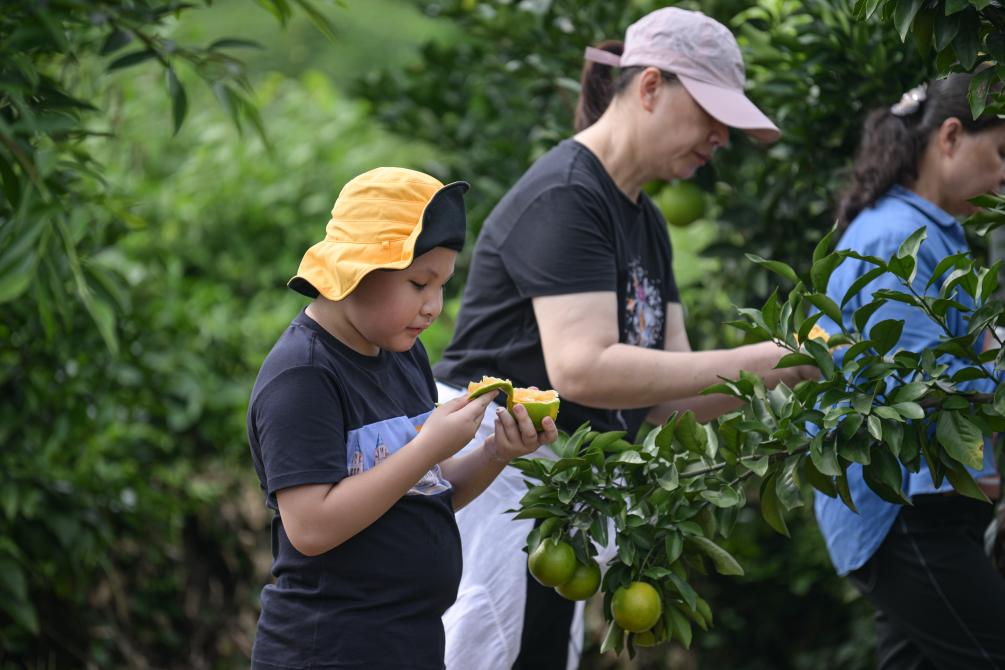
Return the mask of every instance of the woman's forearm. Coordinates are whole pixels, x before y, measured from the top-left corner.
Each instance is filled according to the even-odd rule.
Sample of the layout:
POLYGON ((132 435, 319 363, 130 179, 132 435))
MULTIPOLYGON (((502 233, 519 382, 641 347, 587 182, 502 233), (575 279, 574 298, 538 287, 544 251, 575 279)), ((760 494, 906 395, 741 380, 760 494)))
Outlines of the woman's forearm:
POLYGON ((613 409, 649 407, 696 396, 704 389, 726 378, 737 378, 741 369, 763 376, 771 387, 781 380, 798 380, 798 371, 791 369, 775 370, 774 366, 785 352, 774 343, 767 342, 738 348, 697 352, 684 352, 657 350, 622 344, 614 344, 596 352, 583 352, 582 356, 566 351, 562 357, 568 363, 548 372, 555 387, 563 397, 583 405, 613 409))

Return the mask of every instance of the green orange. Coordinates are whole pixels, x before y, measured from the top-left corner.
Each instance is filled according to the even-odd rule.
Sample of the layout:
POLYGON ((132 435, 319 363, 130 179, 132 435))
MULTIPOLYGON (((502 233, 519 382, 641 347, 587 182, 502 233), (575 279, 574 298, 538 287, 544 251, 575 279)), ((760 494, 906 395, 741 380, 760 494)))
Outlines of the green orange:
POLYGON ((569 581, 574 575, 577 565, 575 554, 571 545, 566 542, 553 538, 549 538, 541 541, 528 558, 528 568, 532 576, 542 585, 550 587, 557 587, 569 581))
POLYGON ((662 614, 662 603, 658 591, 651 585, 645 582, 633 582, 628 586, 617 589, 611 601, 611 611, 614 621, 624 630, 629 632, 638 633, 648 630, 655 624, 662 614))
POLYGON ((662 212, 668 224, 679 227, 687 226, 704 215, 705 207, 705 192, 693 182, 683 181, 678 181, 667 185, 661 190, 657 197, 657 204, 662 212))
POLYGON ((543 428, 542 421, 545 416, 550 416, 554 422, 557 418, 560 405, 560 400, 557 392, 553 390, 543 390, 524 388, 514 388, 511 380, 488 376, 484 376, 479 382, 470 382, 467 389, 469 398, 473 399, 494 390, 499 390, 507 395, 507 409, 512 413, 515 405, 520 404, 524 406, 535 428, 540 432, 543 428))
POLYGON ((634 643, 636 646, 649 647, 657 645, 659 642, 654 632, 650 629, 634 634, 634 643))
POLYGON ((555 587, 556 592, 570 600, 587 600, 596 593, 599 588, 601 580, 601 573, 597 563, 592 561, 586 564, 577 562, 572 577, 564 583, 555 587))

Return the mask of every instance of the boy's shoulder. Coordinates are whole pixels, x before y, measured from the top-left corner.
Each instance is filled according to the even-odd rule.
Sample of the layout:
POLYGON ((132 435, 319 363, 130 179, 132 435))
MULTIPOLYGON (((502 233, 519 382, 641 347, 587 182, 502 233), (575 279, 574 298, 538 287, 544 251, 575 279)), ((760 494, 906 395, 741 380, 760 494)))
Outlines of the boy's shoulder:
POLYGON ((292 370, 307 368, 319 370, 352 388, 354 379, 361 377, 382 377, 391 367, 400 370, 417 381, 432 377, 428 355, 419 339, 410 350, 403 352, 382 351, 377 357, 368 357, 354 351, 318 325, 302 311, 290 324, 277 341, 262 363, 252 396, 279 376, 292 370))

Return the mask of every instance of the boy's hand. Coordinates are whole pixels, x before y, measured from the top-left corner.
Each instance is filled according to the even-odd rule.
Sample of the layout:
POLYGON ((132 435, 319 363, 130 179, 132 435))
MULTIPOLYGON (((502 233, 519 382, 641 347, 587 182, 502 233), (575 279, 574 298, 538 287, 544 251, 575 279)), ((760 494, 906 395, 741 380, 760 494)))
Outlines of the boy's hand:
POLYGON ((497 461, 508 462, 512 459, 532 453, 541 446, 555 441, 558 436, 558 430, 552 418, 547 416, 542 419, 542 432, 536 430, 531 419, 523 405, 518 404, 513 407, 513 414, 501 407, 496 410, 495 433, 486 440, 486 446, 497 461))
POLYGON ((464 394, 438 406, 431 414, 422 426, 420 433, 421 440, 439 453, 437 460, 442 461, 452 456, 471 441, 478 429, 486 410, 499 391, 493 391, 470 401, 464 394))

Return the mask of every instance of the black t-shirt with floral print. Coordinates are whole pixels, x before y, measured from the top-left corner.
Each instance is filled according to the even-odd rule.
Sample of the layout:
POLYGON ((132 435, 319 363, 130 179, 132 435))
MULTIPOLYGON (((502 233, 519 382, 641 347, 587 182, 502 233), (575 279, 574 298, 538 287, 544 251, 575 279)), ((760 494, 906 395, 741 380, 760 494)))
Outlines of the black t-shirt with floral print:
MULTIPOLYGON (((546 372, 537 324, 531 302, 534 297, 601 291, 617 293, 619 342, 653 349, 663 349, 666 324, 666 304, 680 301, 672 269, 672 253, 666 224, 660 212, 644 193, 635 203, 620 191, 596 156, 576 140, 566 140, 539 159, 502 199, 487 219, 476 244, 453 340, 433 370, 437 379, 460 387, 487 374, 511 379, 516 385, 552 388, 546 372)), ((582 406, 563 400, 558 423, 567 432, 588 420, 596 430, 627 430, 632 436, 644 419, 649 408, 615 411, 582 406)))

